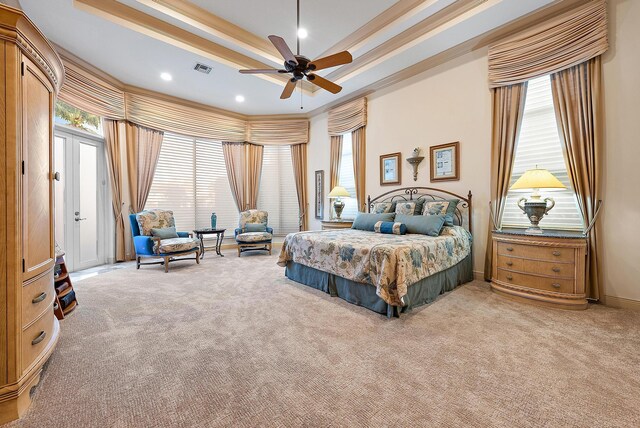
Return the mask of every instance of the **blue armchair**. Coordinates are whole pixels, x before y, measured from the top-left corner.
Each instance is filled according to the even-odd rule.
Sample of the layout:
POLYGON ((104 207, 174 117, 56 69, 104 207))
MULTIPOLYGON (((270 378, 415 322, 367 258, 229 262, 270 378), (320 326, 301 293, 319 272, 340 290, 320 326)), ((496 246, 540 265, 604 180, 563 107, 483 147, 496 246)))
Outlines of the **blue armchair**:
POLYGON ((191 260, 186 258, 175 259, 175 257, 195 253, 195 260, 199 265, 201 249, 199 240, 193 238, 192 234, 187 232, 177 232, 177 237, 164 238, 159 236, 152 236, 152 229, 162 229, 171 227, 175 228, 175 223, 172 211, 158 210, 153 210, 129 215, 130 222, 136 256, 137 270, 141 265, 162 264, 165 268, 165 272, 169 272, 169 264, 171 261, 184 260, 191 260), (162 258, 162 261, 140 263, 142 258, 162 258))
POLYGON ((238 245, 238 257, 240 257, 241 253, 247 251, 267 251, 271 255, 272 246, 273 230, 268 224, 268 212, 254 209, 241 212, 240 214, 239 227, 235 229, 235 238, 238 245))

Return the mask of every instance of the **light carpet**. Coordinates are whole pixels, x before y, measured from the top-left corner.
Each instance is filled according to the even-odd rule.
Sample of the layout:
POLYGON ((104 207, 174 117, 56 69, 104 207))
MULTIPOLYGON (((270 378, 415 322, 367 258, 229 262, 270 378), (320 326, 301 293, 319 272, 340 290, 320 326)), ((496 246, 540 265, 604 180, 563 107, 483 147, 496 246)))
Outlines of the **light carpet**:
POLYGON ((640 427, 640 314, 596 305, 581 313, 541 308, 505 300, 491 293, 487 284, 475 281, 397 319, 390 319, 285 279, 284 270, 276 265, 276 256, 249 255, 238 258, 228 251, 223 259, 209 253, 200 266, 191 261, 173 264, 168 275, 158 266, 116 270, 78 283, 76 287, 80 305, 73 315, 61 322, 61 337, 26 416, 9 427, 174 427, 337 426, 550 427, 640 427))

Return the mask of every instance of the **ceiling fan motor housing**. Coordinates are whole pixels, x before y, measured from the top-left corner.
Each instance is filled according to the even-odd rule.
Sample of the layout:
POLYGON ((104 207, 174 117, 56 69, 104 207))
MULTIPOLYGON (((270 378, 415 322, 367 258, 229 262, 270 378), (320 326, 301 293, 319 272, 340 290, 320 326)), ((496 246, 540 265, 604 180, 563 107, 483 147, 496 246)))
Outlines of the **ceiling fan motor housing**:
POLYGON ((286 71, 292 73, 293 79, 298 80, 302 80, 306 74, 313 70, 309 66, 311 60, 305 56, 299 55, 294 55, 298 63, 297 64, 293 64, 287 61, 284 64, 286 71))

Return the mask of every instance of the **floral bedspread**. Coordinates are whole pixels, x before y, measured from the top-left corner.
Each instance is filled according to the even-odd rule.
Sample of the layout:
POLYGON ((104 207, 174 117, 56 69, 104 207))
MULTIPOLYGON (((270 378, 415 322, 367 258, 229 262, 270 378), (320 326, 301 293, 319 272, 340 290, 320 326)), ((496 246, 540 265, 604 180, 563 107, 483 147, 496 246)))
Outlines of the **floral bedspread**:
POLYGON ((377 295, 390 305, 405 306, 404 297, 409 286, 428 276, 446 269, 460 262, 471 252, 471 235, 461 226, 444 227, 440 236, 432 237, 416 234, 398 235, 384 234, 350 229, 346 230, 317 231, 293 233, 286 236, 277 263, 284 267, 290 261, 343 277, 356 282, 374 284, 377 289, 377 295))

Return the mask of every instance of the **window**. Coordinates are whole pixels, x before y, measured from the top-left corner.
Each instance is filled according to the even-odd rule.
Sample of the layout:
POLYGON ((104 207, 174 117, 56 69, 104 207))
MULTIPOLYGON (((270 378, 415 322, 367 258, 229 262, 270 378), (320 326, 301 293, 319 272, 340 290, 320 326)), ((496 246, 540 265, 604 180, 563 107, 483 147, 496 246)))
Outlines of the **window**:
POLYGON ((173 211, 176 222, 176 226, 179 231, 190 231, 198 227, 209 227, 211 213, 215 212, 217 216, 217 228, 227 228, 227 237, 232 237, 238 222, 238 212, 228 182, 221 142, 198 140, 188 137, 165 133, 156 171, 145 209, 168 209, 173 211))
MULTIPOLYGON (((517 144, 511 180, 511 185, 527 170, 537 167, 547 169, 565 185, 566 189, 541 189, 543 197, 552 197, 556 203, 552 211, 541 222, 542 228, 555 229, 582 229, 583 223, 574 192, 570 184, 556 120, 549 76, 544 76, 529 81, 524 109, 522 127, 517 144)), ((522 197, 528 197, 532 191, 509 191, 507 195, 502 222, 502 226, 527 227, 531 224, 527 217, 517 206, 517 201, 522 197)))
POLYGON ((293 168, 291 157, 291 151, 290 146, 274 146, 264 146, 262 170, 259 189, 257 208, 269 212, 269 224, 274 230, 274 235, 285 235, 299 230, 299 208, 293 168))
POLYGON ((55 123, 70 126, 101 136, 103 135, 102 125, 102 121, 99 116, 91 114, 62 101, 57 101, 55 108, 55 123))
MULTIPOLYGON (((342 154, 339 175, 339 185, 345 188, 351 196, 350 198, 343 198, 345 205, 341 217, 345 219, 352 219, 356 217, 358 212, 353 164, 352 145, 352 136, 350 132, 343 135, 342 154)), ((333 202, 331 202, 332 211, 333 209, 333 202)))

